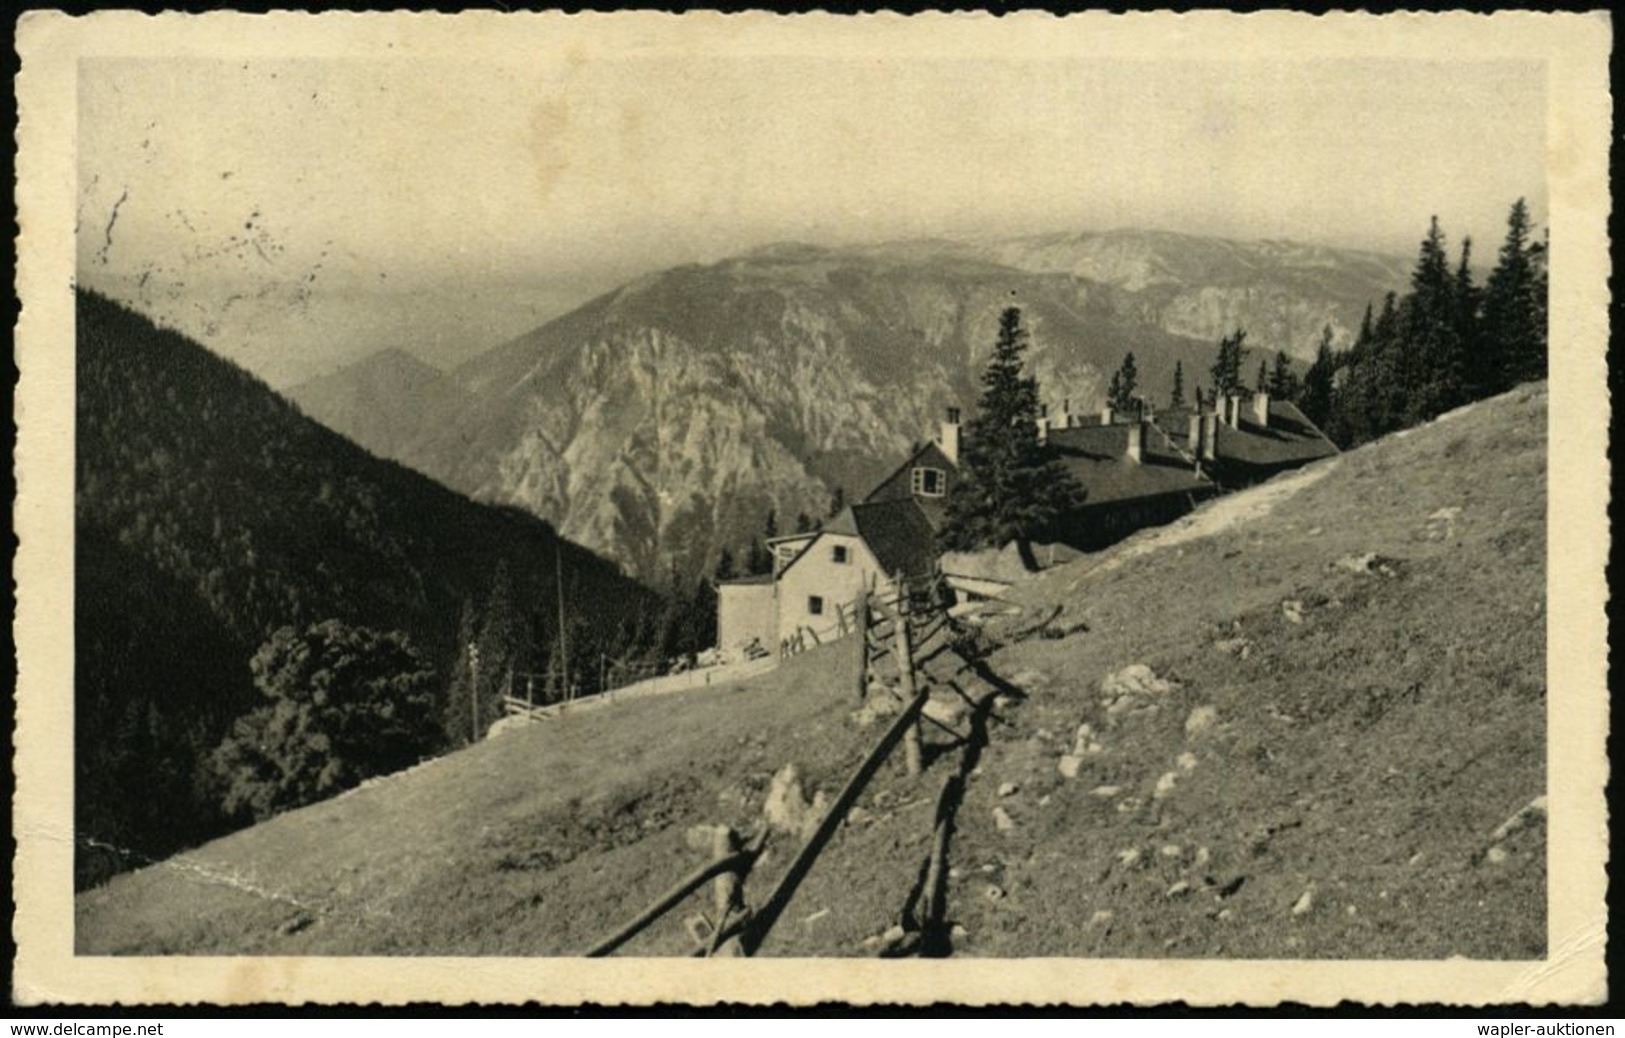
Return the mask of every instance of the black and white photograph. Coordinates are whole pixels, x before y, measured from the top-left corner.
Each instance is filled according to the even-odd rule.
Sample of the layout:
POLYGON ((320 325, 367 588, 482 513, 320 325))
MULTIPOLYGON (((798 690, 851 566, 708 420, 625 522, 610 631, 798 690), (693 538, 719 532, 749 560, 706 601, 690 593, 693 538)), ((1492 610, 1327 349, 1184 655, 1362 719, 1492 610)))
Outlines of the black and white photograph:
POLYGON ((15 997, 102 1001, 1038 1001, 1588 1001, 1603 998, 1606 470, 1606 15, 930 15, 40 16, 24 23, 20 198, 18 917, 49 935, 22 945, 15 997))

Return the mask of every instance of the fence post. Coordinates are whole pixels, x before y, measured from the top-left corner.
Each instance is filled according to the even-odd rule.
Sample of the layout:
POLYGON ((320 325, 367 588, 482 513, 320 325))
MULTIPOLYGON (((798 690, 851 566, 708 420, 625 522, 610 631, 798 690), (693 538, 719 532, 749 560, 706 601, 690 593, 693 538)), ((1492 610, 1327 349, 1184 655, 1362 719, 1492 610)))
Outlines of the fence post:
MULTIPOLYGON (((715 928, 719 936, 727 925, 730 917, 744 907, 739 873, 727 870, 716 877, 713 889, 715 913, 715 928)), ((732 828, 720 824, 713 831, 713 857, 717 859, 727 859, 738 853, 741 848, 740 840, 732 828)), ((735 957, 743 954, 736 935, 713 947, 712 955, 724 957, 735 957)))
POLYGON ((869 641, 870 614, 869 603, 869 592, 862 589, 856 602, 855 615, 855 622, 859 643, 858 698, 861 703, 867 698, 870 650, 869 641))
MULTIPOLYGON (((909 604, 906 585, 900 576, 896 582, 897 598, 895 609, 895 635, 897 662, 899 673, 899 692, 904 702, 911 702, 915 699, 916 687, 908 625, 909 604)), ((923 768, 923 750, 920 724, 916 718, 904 734, 905 760, 907 773, 912 776, 920 774, 923 768)))

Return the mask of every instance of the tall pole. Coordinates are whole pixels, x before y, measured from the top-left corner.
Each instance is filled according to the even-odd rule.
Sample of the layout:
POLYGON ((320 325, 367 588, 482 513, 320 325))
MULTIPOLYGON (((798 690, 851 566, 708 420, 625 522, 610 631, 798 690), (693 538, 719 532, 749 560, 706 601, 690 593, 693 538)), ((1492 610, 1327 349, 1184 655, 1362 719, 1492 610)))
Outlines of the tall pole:
POLYGON ((471 723, 470 744, 478 741, 479 721, 478 699, 479 689, 478 673, 479 669, 479 657, 477 645, 471 642, 468 647, 471 675, 470 701, 471 709, 471 723))

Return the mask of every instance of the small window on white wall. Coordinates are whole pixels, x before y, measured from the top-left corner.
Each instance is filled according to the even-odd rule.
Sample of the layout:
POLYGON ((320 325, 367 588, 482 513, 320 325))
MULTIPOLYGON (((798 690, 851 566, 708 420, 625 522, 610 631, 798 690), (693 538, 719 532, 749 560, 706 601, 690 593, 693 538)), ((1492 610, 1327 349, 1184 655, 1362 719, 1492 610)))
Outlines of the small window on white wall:
POLYGON ((836 564, 847 564, 849 560, 849 554, 848 547, 843 544, 835 544, 832 548, 832 561, 836 564))
POLYGON ((822 615, 824 606, 824 599, 820 596, 809 596, 808 601, 808 613, 815 616, 822 615))
POLYGON ((917 467, 912 470, 912 491, 917 495, 931 497, 939 497, 944 495, 946 490, 946 474, 942 469, 927 467, 917 467))

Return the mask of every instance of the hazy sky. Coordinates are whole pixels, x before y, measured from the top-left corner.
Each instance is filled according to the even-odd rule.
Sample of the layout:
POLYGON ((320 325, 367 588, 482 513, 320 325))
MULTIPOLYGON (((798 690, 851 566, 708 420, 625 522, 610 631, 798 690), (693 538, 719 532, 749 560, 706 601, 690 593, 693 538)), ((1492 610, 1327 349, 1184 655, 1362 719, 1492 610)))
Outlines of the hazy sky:
POLYGON ((280 384, 387 344, 403 345, 443 364, 499 341, 639 272, 786 239, 833 243, 917 236, 994 235, 1145 226, 1246 238, 1283 237, 1412 253, 1431 213, 1439 213, 1453 244, 1470 231, 1489 263, 1510 201, 1524 195, 1544 218, 1544 69, 1539 63, 1384 60, 1153 61, 1009 56, 994 58, 706 54, 692 50, 641 54, 542 52, 518 64, 411 58, 305 60, 93 59, 80 63, 79 275, 85 283, 119 287, 280 384))

